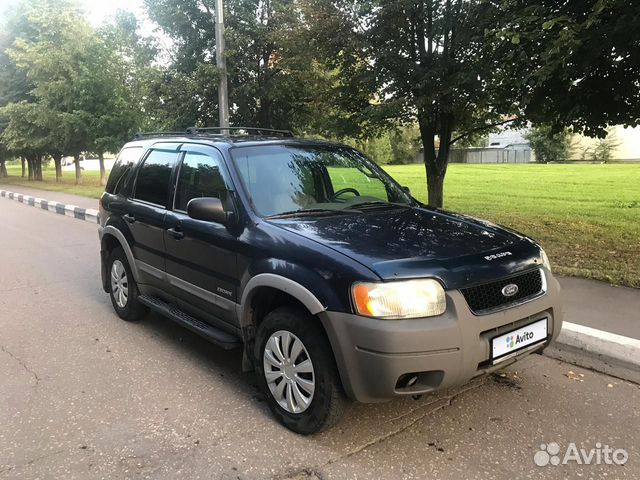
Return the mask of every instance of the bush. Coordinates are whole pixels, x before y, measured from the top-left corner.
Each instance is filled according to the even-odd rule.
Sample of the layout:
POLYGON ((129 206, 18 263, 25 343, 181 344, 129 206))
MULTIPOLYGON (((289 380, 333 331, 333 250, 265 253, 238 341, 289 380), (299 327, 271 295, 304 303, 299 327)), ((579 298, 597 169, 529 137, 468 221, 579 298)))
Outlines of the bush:
POLYGON ((534 153, 535 157, 537 163, 563 162, 569 159, 571 148, 570 140, 571 132, 567 129, 554 133, 550 126, 546 125, 539 125, 531 128, 525 137, 529 142, 534 153))
POLYGON ((593 146, 584 149, 582 153, 582 159, 602 162, 607 163, 612 160, 614 152, 620 144, 613 130, 607 129, 607 137, 597 140, 593 146))

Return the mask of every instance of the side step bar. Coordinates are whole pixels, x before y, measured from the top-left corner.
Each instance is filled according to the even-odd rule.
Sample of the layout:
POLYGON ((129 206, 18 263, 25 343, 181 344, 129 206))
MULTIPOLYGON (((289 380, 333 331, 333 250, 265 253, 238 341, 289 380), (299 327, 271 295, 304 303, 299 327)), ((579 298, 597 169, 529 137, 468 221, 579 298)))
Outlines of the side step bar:
POLYGON ((233 335, 195 318, 187 314, 176 307, 157 298, 150 296, 142 295, 137 298, 141 303, 147 306, 154 311, 182 325, 222 348, 228 350, 239 347, 243 344, 240 339, 233 335))

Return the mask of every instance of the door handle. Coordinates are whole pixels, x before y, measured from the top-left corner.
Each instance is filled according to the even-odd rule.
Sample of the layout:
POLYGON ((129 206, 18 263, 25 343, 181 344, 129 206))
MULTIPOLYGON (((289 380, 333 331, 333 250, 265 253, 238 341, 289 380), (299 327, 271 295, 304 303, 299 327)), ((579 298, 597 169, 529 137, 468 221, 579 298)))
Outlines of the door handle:
POLYGON ((126 215, 123 215, 123 219, 127 222, 129 223, 133 223, 136 221, 134 217, 128 214, 124 214, 126 215))
POLYGON ((183 238, 184 238, 184 233, 180 230, 176 228, 169 228, 167 231, 174 239, 179 240, 183 238))

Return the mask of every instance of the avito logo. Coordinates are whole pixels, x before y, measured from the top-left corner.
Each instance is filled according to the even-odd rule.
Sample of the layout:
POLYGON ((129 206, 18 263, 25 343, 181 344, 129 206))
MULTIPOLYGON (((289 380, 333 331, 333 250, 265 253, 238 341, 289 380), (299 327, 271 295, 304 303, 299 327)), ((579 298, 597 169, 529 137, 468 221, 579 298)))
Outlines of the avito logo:
POLYGON ((525 332, 520 335, 511 335, 506 337, 507 348, 512 349, 516 347, 519 344, 531 339, 535 336, 533 332, 525 332))

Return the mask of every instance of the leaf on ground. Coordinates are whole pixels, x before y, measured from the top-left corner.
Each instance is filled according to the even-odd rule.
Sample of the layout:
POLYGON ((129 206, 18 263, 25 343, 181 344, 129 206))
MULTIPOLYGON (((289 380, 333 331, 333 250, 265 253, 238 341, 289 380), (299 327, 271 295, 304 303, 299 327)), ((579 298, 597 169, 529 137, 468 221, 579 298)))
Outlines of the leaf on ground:
POLYGON ((584 375, 582 374, 576 374, 575 372, 571 371, 570 371, 564 375, 571 380, 582 382, 584 381, 582 377, 584 377, 584 375))

